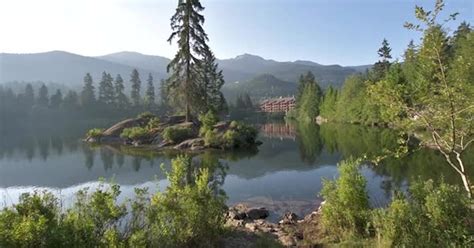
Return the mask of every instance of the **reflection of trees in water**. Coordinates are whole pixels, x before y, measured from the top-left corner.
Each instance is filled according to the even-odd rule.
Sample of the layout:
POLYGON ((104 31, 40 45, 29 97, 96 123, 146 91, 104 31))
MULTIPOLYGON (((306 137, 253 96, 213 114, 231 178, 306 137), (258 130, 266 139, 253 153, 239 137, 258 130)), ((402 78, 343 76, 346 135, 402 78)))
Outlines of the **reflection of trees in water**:
POLYGON ((38 142, 39 153, 41 157, 44 161, 46 161, 50 153, 49 148, 50 150, 50 140, 48 139, 39 139, 38 142))
POLYGON ((121 167, 124 165, 125 157, 122 153, 116 153, 116 157, 115 160, 118 166, 121 167))
POLYGON ((95 152, 92 147, 86 144, 84 144, 82 145, 82 149, 84 156, 85 160, 84 158, 85 167, 89 169, 90 170, 94 165, 95 152))
POLYGON ((63 142, 62 138, 56 136, 51 138, 51 146, 53 150, 55 150, 58 155, 61 155, 63 150, 63 142))
POLYGON ((300 152, 301 160, 309 164, 313 164, 321 153, 323 145, 320 135, 320 127, 317 125, 309 123, 299 123, 297 126, 297 131, 298 133, 297 140, 300 152))
POLYGON ((113 151, 110 150, 105 147, 101 147, 100 150, 100 155, 105 171, 106 171, 113 168, 114 162, 114 155, 113 151))
POLYGON ((276 138, 285 139, 283 138, 289 139, 293 139, 293 141, 296 137, 296 130, 295 125, 292 124, 288 122, 284 122, 282 123, 278 122, 276 123, 265 123, 261 125, 260 126, 259 131, 262 135, 262 136, 270 138, 276 138))
POLYGON ((141 163, 143 159, 142 157, 134 156, 132 159, 132 167, 135 171, 139 171, 141 166, 141 163))

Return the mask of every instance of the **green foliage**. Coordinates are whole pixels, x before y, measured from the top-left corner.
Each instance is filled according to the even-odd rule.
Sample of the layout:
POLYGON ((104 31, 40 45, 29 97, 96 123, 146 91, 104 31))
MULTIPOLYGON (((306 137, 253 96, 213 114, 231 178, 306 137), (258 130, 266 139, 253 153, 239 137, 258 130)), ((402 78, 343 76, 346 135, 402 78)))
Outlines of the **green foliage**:
POLYGON ((159 127, 160 123, 160 119, 157 117, 152 117, 148 122, 146 128, 147 130, 151 130, 159 127))
POLYGON ((92 128, 94 129, 90 129, 87 133, 87 137, 95 138, 99 138, 103 135, 104 129, 96 128, 92 128))
POLYGON ((143 112, 138 115, 137 118, 146 119, 150 119, 155 117, 156 116, 152 113, 148 111, 144 112, 143 112))
POLYGON ((220 148, 222 144, 222 137, 220 137, 218 132, 216 131, 218 130, 207 130, 204 136, 204 141, 206 146, 216 148, 220 148))
POLYGON ((170 184, 163 192, 159 192, 150 199, 147 189, 135 188, 135 199, 118 204, 117 200, 120 193, 120 186, 113 184, 100 184, 95 190, 83 189, 78 192, 71 208, 61 210, 59 200, 51 193, 47 192, 24 194, 20 197, 19 202, 11 207, 0 210, 0 246, 5 248, 16 247, 36 247, 40 248, 53 247, 102 248, 109 247, 216 247, 219 238, 223 231, 225 216, 225 194, 218 190, 221 184, 215 180, 220 177, 217 173, 218 166, 215 161, 205 160, 198 169, 189 157, 180 156, 172 160, 172 169, 167 175, 170 184))
POLYGON ((306 75, 302 76, 301 75, 298 97, 296 100, 297 102, 298 117, 300 121, 309 122, 314 121, 319 114, 319 110, 321 102, 322 93, 321 89, 317 83, 314 76, 310 71, 306 75))
POLYGON ((380 243, 385 246, 400 247, 412 247, 416 246, 429 247, 468 247, 474 245, 474 233, 468 224, 472 219, 473 213, 469 206, 469 201, 465 194, 456 186, 448 185, 445 182, 436 187, 431 179, 425 182, 419 182, 412 185, 410 189, 410 198, 400 194, 395 198, 387 209, 374 211, 374 227, 380 243))
POLYGON ((199 116, 199 120, 201 123, 200 131, 199 132, 201 136, 205 135, 207 132, 213 129, 214 125, 216 125, 219 120, 217 115, 211 110, 209 110, 206 114, 202 114, 199 116))
POLYGON ((138 106, 141 104, 140 97, 141 82, 139 74, 137 70, 135 69, 131 72, 130 81, 132 85, 131 93, 131 97, 130 97, 134 106, 138 106))
POLYGON ((191 158, 180 156, 172 161, 172 170, 168 175, 170 185, 164 193, 158 193, 151 199, 151 210, 148 218, 150 222, 150 234, 155 240, 152 242, 151 246, 174 247, 211 247, 216 245, 216 241, 223 230, 225 207, 225 197, 218 195, 209 187, 210 173, 209 168, 202 168, 190 173, 193 179, 191 183, 186 183, 185 178, 192 166, 191 158))
POLYGON ((148 74, 147 85, 147 89, 146 89, 144 102, 146 106, 151 107, 155 104, 155 89, 153 81, 153 77, 150 72, 149 76, 148 74))
POLYGON ((99 88, 98 101, 102 104, 106 105, 110 105, 114 103, 115 101, 115 89, 113 84, 113 80, 112 76, 104 71, 102 75, 102 79, 99 83, 99 88))
POLYGON ((223 138, 223 144, 225 148, 229 149, 243 147, 247 147, 255 144, 257 134, 258 134, 257 130, 254 127, 241 122, 233 121, 229 124, 229 129, 224 133, 223 138))
POLYGON ((191 128, 183 127, 166 127, 162 133, 163 138, 166 140, 176 144, 181 142, 189 138, 193 137, 193 132, 191 128))
POLYGON ((132 140, 136 140, 147 137, 149 135, 149 131, 147 128, 139 127, 134 127, 130 128, 124 128, 120 136, 123 138, 127 138, 132 140))
POLYGON ((322 100, 322 102, 320 108, 320 115, 325 118, 329 119, 333 119, 336 114, 337 99, 338 95, 338 91, 331 86, 326 90, 326 91, 322 100))
POLYGON ((341 163, 338 168, 340 174, 338 179, 335 181, 324 180, 321 194, 326 201, 322 208, 322 224, 325 231, 330 237, 339 240, 349 237, 359 236, 364 234, 369 218, 369 202, 366 190, 366 181, 359 171, 359 161, 350 159, 341 163))

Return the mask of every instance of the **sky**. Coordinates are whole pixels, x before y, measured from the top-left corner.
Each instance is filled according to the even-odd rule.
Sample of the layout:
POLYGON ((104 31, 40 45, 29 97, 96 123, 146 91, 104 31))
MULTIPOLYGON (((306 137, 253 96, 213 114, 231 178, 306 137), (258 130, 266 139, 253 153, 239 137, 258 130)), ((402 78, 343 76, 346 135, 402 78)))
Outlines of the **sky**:
MULTIPOLYGON (((393 58, 399 58, 411 39, 419 40, 419 33, 402 28, 405 21, 414 21, 414 6, 417 4, 429 9, 434 5, 434 0, 411 1, 407 0, 200 0, 205 9, 203 13, 206 19, 204 27, 210 38, 209 44, 218 58, 231 58, 244 53, 248 53, 279 61, 309 60, 323 64, 358 65, 374 63, 377 59, 377 50, 385 37, 391 45, 393 58)), ((0 53, 32 53, 61 50, 88 56, 97 56, 122 51, 132 51, 171 58, 176 53, 176 46, 166 42, 171 30, 169 21, 175 10, 178 0, 0 0, 0 53)), ((460 13, 457 20, 446 26, 452 30, 463 20, 474 24, 474 0, 446 0, 445 15, 455 12, 460 13)))

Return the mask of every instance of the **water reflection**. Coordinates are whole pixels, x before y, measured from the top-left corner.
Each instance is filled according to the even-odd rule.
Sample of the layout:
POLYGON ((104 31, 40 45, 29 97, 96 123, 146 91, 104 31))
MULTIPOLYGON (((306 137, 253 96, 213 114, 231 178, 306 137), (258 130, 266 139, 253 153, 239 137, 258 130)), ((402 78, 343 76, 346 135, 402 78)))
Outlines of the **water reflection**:
MULTIPOLYGON (((218 190, 226 190, 230 203, 244 201, 251 203, 270 206, 276 211, 283 211, 289 208, 296 212, 309 209, 318 202, 317 194, 321 187, 321 177, 332 178, 337 176, 336 164, 341 160, 350 156, 375 155, 381 152, 383 148, 396 148, 397 134, 392 130, 350 125, 324 124, 320 126, 295 123, 273 123, 259 124, 260 137, 264 144, 256 149, 232 152, 210 151, 195 157, 203 166, 213 168, 213 182, 218 190)), ((81 142, 80 138, 87 128, 72 127, 54 131, 36 130, 1 132, 0 143, 0 191, 19 192, 37 187, 44 187, 68 192, 80 185, 93 185, 100 178, 112 178, 125 189, 131 189, 136 186, 153 185, 156 181, 160 185, 166 184, 165 175, 159 165, 164 164, 165 169, 170 169, 170 159, 176 156, 176 152, 161 153, 154 151, 121 146, 91 146, 81 142)), ((378 166, 372 165, 364 168, 363 172, 368 180, 369 191, 374 204, 380 204, 391 197, 393 191, 398 188, 402 188, 419 177, 423 179, 433 178, 438 180, 442 174, 446 181, 454 183, 458 181, 457 175, 445 165, 442 156, 431 150, 419 150, 402 159, 388 159, 378 166)))

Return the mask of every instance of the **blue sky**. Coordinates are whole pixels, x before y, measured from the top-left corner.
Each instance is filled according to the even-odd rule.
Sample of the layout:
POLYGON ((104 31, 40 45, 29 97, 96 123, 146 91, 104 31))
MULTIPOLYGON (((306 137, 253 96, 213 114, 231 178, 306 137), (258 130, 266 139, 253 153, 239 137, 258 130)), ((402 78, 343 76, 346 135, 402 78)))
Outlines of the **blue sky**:
MULTIPOLYGON (((403 28, 404 21, 414 21, 414 9, 415 3, 430 9, 434 4, 434 0, 417 1, 398 0, 207 0, 200 0, 206 8, 204 14, 206 18, 205 29, 209 35, 211 47, 219 58, 231 58, 243 53, 249 53, 280 61, 309 60, 324 64, 358 65, 372 63, 377 60, 376 52, 383 38, 387 38, 391 44, 394 58, 399 58, 410 39, 418 40, 419 35, 403 28)), ((165 42, 170 33, 169 20, 174 11, 177 0, 38 0, 0 0, 0 29, 2 33, 0 44, 0 52, 26 53, 62 50, 92 56, 121 51, 135 51, 143 53, 173 57, 177 47, 165 42)), ((459 19, 450 26, 453 30, 462 19, 474 23, 474 0, 447 0, 444 13, 460 12, 459 19)))

